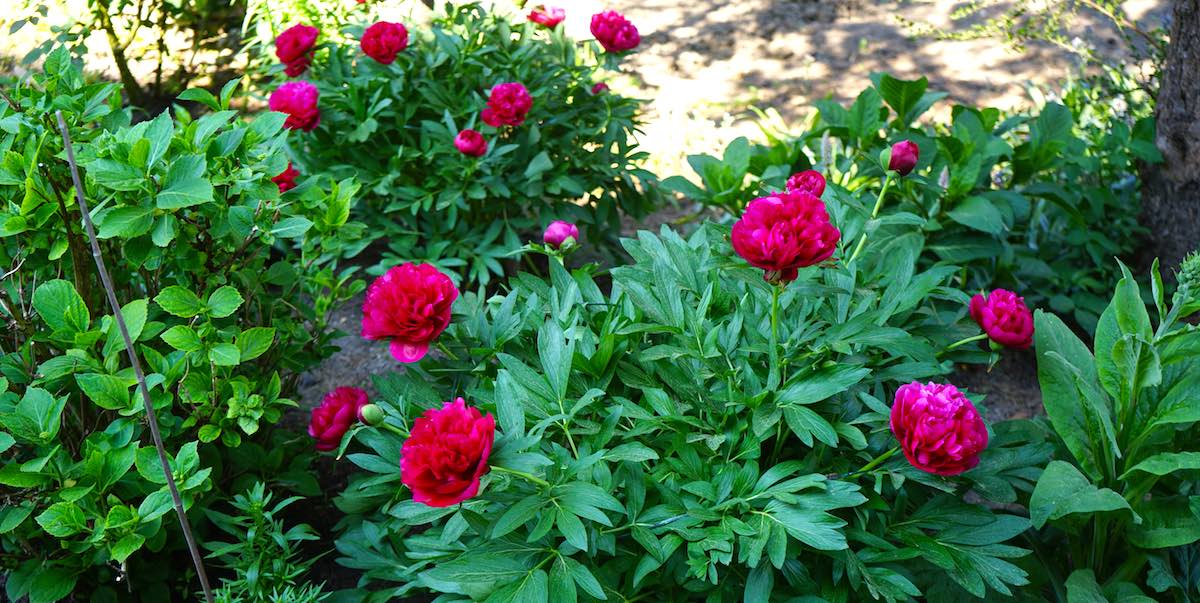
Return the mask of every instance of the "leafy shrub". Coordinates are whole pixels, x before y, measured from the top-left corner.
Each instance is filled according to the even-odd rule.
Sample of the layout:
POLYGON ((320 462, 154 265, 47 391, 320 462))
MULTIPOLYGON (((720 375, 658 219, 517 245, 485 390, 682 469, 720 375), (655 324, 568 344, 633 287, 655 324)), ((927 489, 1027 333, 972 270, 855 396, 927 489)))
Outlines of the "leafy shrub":
POLYGON ((207 542, 206 547, 212 550, 208 557, 217 559, 220 566, 233 571, 233 579, 222 579, 222 585, 215 594, 218 600, 232 602, 318 602, 328 597, 319 586, 306 583, 302 580, 313 560, 301 558, 301 543, 319 539, 319 535, 308 524, 299 524, 287 529, 281 516, 283 509, 303 498, 289 497, 271 505, 273 497, 262 483, 257 483, 249 491, 235 496, 231 502, 236 514, 229 515, 208 509, 204 512, 214 524, 232 538, 232 542, 207 542))
POLYGON ((741 138, 727 147, 724 160, 702 155, 688 158, 700 179, 699 185, 677 176, 663 181, 668 187, 698 201, 734 212, 764 190, 781 190, 789 174, 815 166, 826 174, 836 194, 860 195, 876 187, 885 174, 876 157, 894 141, 910 138, 920 146, 919 177, 904 178, 897 190, 900 202, 888 201, 879 220, 870 222, 869 229, 882 228, 895 221, 919 223, 929 239, 927 260, 951 262, 967 267, 965 289, 976 290, 1001 286, 1021 292, 1035 305, 1048 304, 1090 330, 1104 307, 1103 293, 1111 286, 1108 259, 1132 255, 1142 232, 1138 225, 1139 203, 1135 161, 1158 161, 1151 108, 1141 95, 1131 93, 1121 112, 1101 88, 1079 80, 1062 93, 1063 104, 1045 101, 1039 113, 1004 115, 999 110, 954 106, 950 123, 924 127, 915 122, 945 94, 928 91, 926 80, 903 81, 879 73, 848 109, 830 99, 816 102, 818 112, 804 134, 794 138, 776 135, 765 145, 753 145, 741 138))
MULTIPOLYGON (((364 187, 358 214, 369 226, 368 237, 389 243, 385 260, 421 260, 456 270, 469 282, 485 283, 507 271, 502 262, 551 221, 562 218, 579 224, 591 244, 614 243, 621 212, 640 215, 652 207, 643 191, 654 178, 636 165, 646 155, 635 150, 638 102, 610 92, 591 93, 600 76, 597 46, 574 42, 559 31, 548 32, 532 24, 515 25, 473 3, 451 5, 427 27, 410 26, 411 45, 389 66, 363 55, 358 46, 361 29, 351 26, 350 43, 324 43, 306 77, 319 87, 320 126, 292 141, 293 160, 303 173, 328 173, 337 178, 357 177, 364 187), (506 81, 522 83, 534 100, 523 125, 492 127, 479 120, 490 89, 506 81), (466 128, 482 132, 491 149, 479 159, 456 150, 455 137, 466 128)), ((607 64, 615 65, 614 55, 604 55, 607 64)))
MULTIPOLYGON (((0 445, 0 483, 7 487, 0 529, 9 598, 51 602, 73 591, 87 592, 127 571, 138 581, 137 550, 170 551, 171 502, 153 446, 143 445, 142 401, 131 390, 136 381, 106 303, 82 228, 53 112, 62 109, 75 143, 100 240, 130 334, 147 370, 147 380, 168 449, 174 453, 175 478, 189 506, 214 485, 213 467, 234 479, 244 471, 247 463, 232 458, 227 467, 208 443, 237 448, 249 436, 269 442, 266 432, 293 403, 287 398, 294 376, 332 351, 326 311, 360 290, 349 272, 335 273, 333 260, 359 227, 346 222, 355 186, 343 181, 327 192, 310 181, 282 196, 270 177, 284 168, 282 115, 266 114, 244 123, 227 107, 235 85, 226 86, 219 99, 201 91, 185 95, 212 104, 216 112, 195 120, 181 110, 133 126, 113 84, 88 84, 62 48, 49 55, 44 71, 10 92, 12 103, 0 107, 0 262, 6 274, 0 294, 0 309, 10 326, 0 341, 0 445)), ((167 596, 160 581, 148 591, 167 596)), ((280 459, 268 468, 290 467, 280 459)))
MULTIPOLYGON (((363 469, 335 502, 346 514, 337 543, 343 565, 365 571, 363 584, 397 583, 367 598, 381 602, 415 591, 431 591, 458 600, 780 600, 809 594, 826 600, 907 599, 923 595, 938 602, 1005 592, 1026 582, 1026 573, 1008 560, 1028 553, 1004 542, 1027 529, 1028 519, 961 500, 968 487, 1004 503, 1031 487, 1048 445, 1010 446, 1020 435, 999 423, 979 466, 957 479, 922 473, 896 457, 888 426, 890 396, 900 383, 944 375, 955 361, 983 361, 986 353, 954 347, 953 341, 978 331, 964 320, 968 296, 952 285, 955 265, 914 271, 923 236, 913 228, 886 241, 877 259, 829 269, 807 268, 787 288, 772 286, 730 252, 727 229, 708 224, 685 241, 669 230, 624 242, 633 262, 599 278, 591 267, 569 272, 552 260, 549 282, 521 273, 510 282, 511 291, 488 298, 466 293, 455 307, 457 318, 441 338, 446 356, 376 380, 385 422, 379 429, 357 426, 343 442, 348 460, 363 469), (413 418, 458 396, 495 416, 498 428, 480 493, 459 505, 437 508, 409 500, 397 461, 413 418)), ((836 224, 850 212, 838 196, 828 203, 836 224)))
POLYGON ((1157 311, 1157 326, 1152 321, 1133 276, 1122 266, 1124 275, 1097 326, 1093 353, 1054 315, 1042 312, 1036 316, 1038 371, 1050 432, 1056 453, 1035 486, 1027 506, 1036 532, 1038 552, 1046 566, 1042 579, 1057 591, 1088 600, 1129 600, 1153 590, 1155 600, 1189 600, 1198 590, 1187 578, 1190 571, 1186 549, 1200 543, 1200 509, 1195 478, 1200 467, 1200 451, 1196 451, 1197 423, 1200 419, 1200 329, 1180 321, 1200 309, 1200 279, 1185 277, 1169 305, 1156 266, 1151 275, 1153 303, 1157 311))

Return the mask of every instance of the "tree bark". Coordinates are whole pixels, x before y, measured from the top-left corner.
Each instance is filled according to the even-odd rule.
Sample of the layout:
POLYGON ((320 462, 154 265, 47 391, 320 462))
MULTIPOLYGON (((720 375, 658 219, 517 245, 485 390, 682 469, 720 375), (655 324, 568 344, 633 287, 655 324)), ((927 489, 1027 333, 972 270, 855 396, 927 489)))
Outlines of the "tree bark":
POLYGON ((1144 170, 1143 216, 1164 267, 1176 267, 1186 254, 1200 246, 1200 0, 1174 0, 1170 37, 1156 108, 1156 143, 1165 161, 1144 170))

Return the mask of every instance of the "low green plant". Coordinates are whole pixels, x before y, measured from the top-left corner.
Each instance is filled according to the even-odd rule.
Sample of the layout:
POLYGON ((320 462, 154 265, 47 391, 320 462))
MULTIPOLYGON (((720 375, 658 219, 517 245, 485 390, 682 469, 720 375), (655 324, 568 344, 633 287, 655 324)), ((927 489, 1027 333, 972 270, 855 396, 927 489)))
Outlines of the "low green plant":
MULTIPOLYGON (((1010 561, 1029 552, 1005 542, 1028 529, 1029 519, 961 499, 968 488, 1005 503, 1030 487, 1049 451, 1046 444, 1012 445, 1021 436, 1001 422, 979 466, 958 479, 924 474, 893 455, 888 402, 898 383, 944 376, 955 361, 983 362, 987 353, 953 345, 978 330, 963 320, 968 296, 951 284, 959 268, 947 264, 915 271, 923 239, 915 227, 888 240, 875 261, 801 270, 799 279, 784 287, 771 285, 730 251, 727 229, 707 224, 686 240, 667 229, 624 242, 633 262, 602 274, 592 266, 569 272, 552 259, 548 281, 522 272, 510 281, 509 291, 487 298, 467 293, 455 307, 456 319, 441 339, 446 355, 376 381, 385 424, 377 428, 359 426, 343 442, 346 459, 362 469, 335 502, 347 515, 339 524, 339 563, 365 572, 360 586, 379 587, 364 600, 380 602, 424 590, 446 599, 555 601, 596 600, 779 600, 808 596, 831 600, 951 600, 1009 593, 1026 582, 1026 572, 1010 561), (401 482, 399 456, 414 418, 458 396, 495 416, 498 431, 479 494, 455 506, 432 507, 413 501, 401 482)), ((848 213, 835 199, 829 205, 834 217, 848 213)))
MULTIPOLYGON (((221 460, 221 449, 236 448, 247 438, 272 443, 270 429, 294 403, 288 398, 297 374, 333 351, 327 310, 361 290, 351 271, 336 272, 334 260, 360 228, 347 220, 355 186, 348 180, 324 190, 313 179, 282 196, 270 178, 285 167, 283 115, 265 114, 246 122, 227 109, 236 85, 226 86, 219 98, 200 90, 184 96, 212 105, 215 112, 195 119, 182 109, 132 126, 116 85, 88 83, 65 49, 49 55, 44 71, 8 90, 0 112, 0 235, 0 312, 8 326, 0 340, 0 479, 6 503, 0 513, 0 566, 8 574, 7 593, 13 601, 27 595, 33 603, 58 600, 66 595, 112 597, 116 580, 128 580, 150 596, 166 598, 174 585, 142 561, 139 550, 161 555, 179 546, 165 479, 146 433, 142 402, 133 389, 136 382, 89 252, 54 115, 61 110, 73 137, 100 242, 130 334, 146 370, 147 383, 186 507, 223 485, 216 477, 241 478, 247 463, 221 460)), ((294 474, 304 461, 287 466, 276 482, 311 490, 312 484, 294 474)))
POLYGON ((1103 296, 1112 284, 1109 258, 1133 256, 1143 232, 1137 221, 1140 210, 1136 162, 1161 160, 1155 145, 1152 106, 1144 92, 1128 91, 1115 104, 1111 89, 1086 79, 1072 80, 1061 93, 1061 103, 1044 99, 1038 112, 1006 115, 995 109, 954 106, 949 123, 924 126, 917 120, 946 95, 928 90, 926 79, 906 81, 875 73, 872 86, 861 93, 849 108, 831 100, 816 101, 817 112, 799 136, 788 137, 772 131, 765 145, 737 139, 726 148, 724 161, 701 155, 688 158, 701 180, 696 184, 676 175, 663 181, 667 187, 697 201, 736 213, 751 199, 769 190, 781 190, 790 174, 814 167, 825 174, 833 194, 872 197, 885 173, 877 157, 897 140, 910 139, 920 146, 919 177, 908 177, 897 185, 879 217, 867 225, 872 230, 900 222, 920 222, 928 238, 926 263, 939 260, 963 266, 967 291, 1002 287, 1020 292, 1032 305, 1047 305, 1091 331, 1105 303, 1103 296))
POLYGON ((1040 311, 1036 317, 1038 372, 1047 418, 1049 438, 1057 450, 1027 501, 1035 540, 1048 590, 1066 594, 1068 600, 1192 600, 1197 586, 1189 578, 1196 543, 1200 541, 1200 498, 1196 478, 1200 473, 1200 451, 1196 451, 1197 424, 1200 420, 1200 329, 1181 321, 1200 310, 1200 279, 1188 271, 1200 267, 1200 261, 1193 255, 1169 304, 1157 266, 1151 271, 1152 297, 1158 318, 1152 321, 1133 275, 1122 266, 1123 276, 1097 326, 1092 351, 1056 316, 1040 311))
POLYGON ((303 499, 297 495, 272 503, 273 496, 261 482, 232 499, 233 515, 206 509, 205 514, 216 527, 232 538, 232 542, 208 542, 204 544, 210 551, 208 558, 217 560, 218 566, 233 573, 233 578, 222 578, 220 587, 215 594, 218 601, 259 603, 272 602, 318 602, 328 597, 321 586, 307 583, 304 578, 315 558, 303 556, 301 549, 305 542, 319 540, 319 534, 308 524, 297 524, 287 529, 282 515, 285 508, 303 499))
POLYGON ((388 66, 362 54, 357 44, 361 27, 348 25, 349 42, 319 44, 314 64, 304 76, 319 88, 320 125, 312 132, 292 138, 291 152, 301 172, 358 178, 364 190, 355 215, 370 226, 368 238, 385 240, 384 265, 403 260, 425 261, 458 272, 466 282, 483 283, 513 270, 512 254, 556 218, 578 223, 585 240, 602 251, 615 242, 622 214, 641 216, 653 207, 653 175, 638 167, 645 154, 636 149, 639 101, 607 91, 592 94, 593 85, 602 81, 601 65, 616 66, 614 55, 600 55, 594 43, 581 44, 558 30, 549 32, 531 23, 516 24, 471 2, 450 4, 428 24, 408 24, 411 44, 388 66), (491 88, 505 82, 520 82, 534 99, 523 125, 493 128, 479 119, 491 88), (455 148, 454 139, 463 128, 481 131, 490 145, 483 157, 467 156, 455 148))

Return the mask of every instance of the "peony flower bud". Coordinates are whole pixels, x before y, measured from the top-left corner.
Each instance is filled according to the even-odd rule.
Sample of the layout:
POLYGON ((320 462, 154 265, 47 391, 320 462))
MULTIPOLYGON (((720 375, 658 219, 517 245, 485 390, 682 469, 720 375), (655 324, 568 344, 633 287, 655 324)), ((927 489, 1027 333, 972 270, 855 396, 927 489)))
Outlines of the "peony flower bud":
POLYGON ((1022 349, 1028 348, 1033 343, 1034 323, 1032 313, 1022 298, 1010 291, 996 288, 988 297, 978 293, 971 299, 969 307, 970 314, 992 341, 1007 347, 1022 349))
POLYGON ((412 491, 414 501, 435 507, 448 507, 470 499, 478 493, 481 477, 490 471, 488 463, 495 436, 495 421, 491 414, 481 414, 478 409, 467 407, 461 397, 452 402, 446 402, 441 409, 430 409, 415 420, 409 438, 402 444, 400 464, 402 483, 412 491))
POLYGON ((884 151, 888 153, 886 165, 888 170, 895 171, 901 176, 906 176, 912 171, 918 162, 919 158, 919 147, 914 143, 908 140, 904 140, 894 144, 889 151, 884 151))
POLYGON ((408 47, 408 32, 403 24, 381 21, 373 24, 364 31, 360 44, 364 54, 382 64, 387 65, 394 62, 399 53, 408 47))
POLYGON ((371 340, 390 340, 390 351, 398 361, 406 363, 417 362, 426 355, 431 343, 446 329, 451 319, 451 306, 460 294, 450 278, 431 265, 406 263, 391 268, 368 287, 363 306, 362 337, 371 340))
POLYGON ((366 404, 359 408, 358 415, 359 421, 367 425, 376 426, 384 422, 385 416, 382 410, 379 406, 372 404, 366 404))
POLYGON ((536 23, 548 29, 553 29, 565 19, 565 10, 558 7, 548 7, 544 5, 536 5, 530 12, 527 17, 529 21, 536 23))
POLYGON ((543 239, 544 243, 556 249, 578 242, 580 236, 578 228, 575 224, 559 220, 551 223, 544 232, 543 239))
POLYGON ((532 106, 532 98, 527 90, 522 84, 514 82, 497 84, 491 91, 487 103, 487 108, 482 111, 481 117, 484 122, 494 127, 508 126, 518 126, 524 123, 525 118, 532 106))
POLYGON ((591 90, 591 95, 598 95, 609 90, 609 86, 604 82, 599 82, 594 84, 591 90))
POLYGON ((630 50, 638 46, 641 40, 640 34, 635 26, 621 14, 615 11, 607 11, 593 15, 591 20, 590 31, 595 38, 608 53, 618 53, 630 50))
POLYGON ((786 183, 786 187, 789 192, 805 192, 819 198, 825 189, 826 185, 826 181, 822 174, 814 170, 808 170, 794 174, 790 177, 786 183))
POLYGON ((370 403, 365 391, 352 387, 339 387, 326 394, 319 406, 312 410, 308 432, 310 436, 316 439, 316 450, 321 451, 331 451, 337 449, 343 437, 358 417, 361 408, 370 403))
POLYGON ((824 203, 818 198, 807 192, 798 191, 777 194, 752 200, 733 228, 731 237, 734 250, 750 264, 765 270, 764 279, 774 283, 789 282, 797 277, 798 268, 814 265, 829 259, 835 251, 841 232, 831 224, 824 203))
POLYGON ((270 110, 289 114, 283 127, 307 131, 311 131, 319 125, 320 117, 317 105, 319 97, 319 92, 314 84, 304 81, 282 83, 270 96, 268 105, 270 110))
POLYGON ((485 154, 488 149, 488 143, 480 133, 472 129, 463 129, 456 137, 454 141, 455 146, 462 154, 474 157, 479 157, 485 154))
POLYGON ((891 411, 890 426, 906 458, 917 469, 939 475, 957 475, 977 466, 980 452, 986 448, 989 439, 986 426, 971 401, 953 385, 913 382, 900 387, 897 391, 891 411))

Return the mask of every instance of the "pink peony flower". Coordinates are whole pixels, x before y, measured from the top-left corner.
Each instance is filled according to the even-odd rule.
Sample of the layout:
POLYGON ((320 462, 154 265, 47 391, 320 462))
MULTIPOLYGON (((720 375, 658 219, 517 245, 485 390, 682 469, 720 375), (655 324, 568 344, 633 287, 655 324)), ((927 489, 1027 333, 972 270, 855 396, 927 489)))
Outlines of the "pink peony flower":
POLYGON ((408 32, 403 24, 381 21, 368 27, 364 32, 361 39, 361 48, 365 54, 380 63, 386 65, 393 63, 398 53, 407 48, 408 44, 408 32))
POLYGON ((319 34, 319 28, 301 24, 297 24, 282 32, 275 40, 276 48, 275 52, 280 61, 285 64, 285 74, 290 77, 295 77, 303 73, 310 66, 312 59, 312 51, 315 41, 319 34))
POLYGON ((590 31, 595 38, 607 52, 618 53, 630 50, 638 46, 641 40, 638 30, 629 20, 616 11, 607 11, 593 15, 591 20, 590 31))
POLYGON ((358 388, 350 387, 339 387, 325 395, 320 405, 312 410, 308 432, 310 436, 316 439, 316 449, 320 451, 329 451, 337 449, 344 435, 357 419, 360 409, 370 403, 366 392, 358 388))
POLYGON ((551 223, 544 232, 543 239, 544 243, 556 249, 560 248, 568 239, 572 239, 578 243, 580 237, 579 230, 575 224, 559 220, 551 223))
POLYGON ((297 129, 305 131, 312 131, 319 123, 320 117, 317 105, 320 93, 314 85, 306 81, 285 82, 271 94, 268 105, 270 110, 288 114, 284 127, 291 129, 297 129))
POLYGON ((295 188, 297 184, 295 180, 300 173, 295 169, 289 160, 287 168, 282 172, 271 179, 278 187, 281 194, 295 188))
POLYGON ((896 143, 892 146, 888 169, 896 172, 901 176, 905 176, 911 172, 919 161, 919 147, 914 143, 908 140, 904 140, 896 143))
POLYGON ((558 7, 548 7, 544 5, 537 5, 532 9, 528 15, 528 20, 538 24, 549 29, 553 29, 565 19, 565 10, 558 7))
POLYGON ((805 192, 817 197, 821 197, 826 186, 826 180, 820 172, 813 170, 808 170, 794 174, 790 177, 786 183, 786 187, 789 192, 805 192))
POLYGON ((523 123, 532 106, 532 99, 526 88, 522 84, 514 82, 497 84, 491 91, 487 103, 487 108, 482 111, 481 117, 484 122, 494 127, 500 127, 505 125, 518 126, 523 123))
POLYGON ((731 239, 734 250, 749 263, 766 271, 764 278, 773 283, 787 282, 796 279, 798 268, 814 265, 829 259, 835 251, 841 232, 831 224, 824 203, 818 198, 806 192, 782 192, 753 200, 733 227, 731 239))
POLYGON ((460 294, 449 277, 430 265, 406 263, 392 268, 369 285, 363 306, 362 337, 371 340, 390 340, 390 351, 398 361, 406 363, 418 361, 426 355, 431 344, 447 327, 451 319, 451 306, 460 294))
POLYGON ((891 411, 890 427, 907 459, 917 469, 939 475, 957 475, 974 467, 979 463, 978 454, 988 446, 988 435, 986 426, 970 400, 953 385, 913 382, 898 388, 891 411))
POLYGON ((478 493, 481 477, 491 469, 488 463, 495 436, 495 421, 491 414, 481 414, 478 409, 466 406, 462 397, 452 402, 446 402, 441 409, 429 409, 414 421, 410 436, 402 443, 400 464, 402 483, 412 491, 414 501, 435 507, 448 507, 470 499, 478 493))
POLYGON ((604 82, 597 82, 591 89, 591 93, 594 95, 598 95, 609 90, 609 86, 604 82))
POLYGON ((990 339, 1007 347, 1022 349, 1028 348, 1033 343, 1034 325, 1032 313, 1022 298, 1013 292, 1002 289, 996 289, 987 296, 978 293, 971 299, 969 308, 971 316, 987 334, 990 339))
POLYGON ((474 157, 479 157, 487 153, 488 147, 488 143, 478 131, 471 129, 464 129, 458 133, 454 140, 455 147, 463 154, 474 157))

